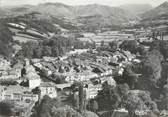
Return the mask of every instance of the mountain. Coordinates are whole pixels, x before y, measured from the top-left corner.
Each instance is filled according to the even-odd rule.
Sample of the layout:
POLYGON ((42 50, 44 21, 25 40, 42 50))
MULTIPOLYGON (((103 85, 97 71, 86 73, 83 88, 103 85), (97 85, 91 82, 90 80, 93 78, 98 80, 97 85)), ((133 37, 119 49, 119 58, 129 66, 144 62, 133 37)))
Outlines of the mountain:
POLYGON ((43 14, 45 14, 45 16, 50 15, 56 17, 64 17, 70 19, 72 19, 79 23, 97 25, 95 24, 100 24, 104 25, 108 24, 109 25, 119 23, 127 23, 131 20, 135 20, 135 17, 130 14, 119 8, 106 6, 102 5, 95 4, 80 6, 71 6, 59 3, 44 3, 46 4, 41 4, 37 6, 32 9, 31 10, 31 11, 35 11, 39 12, 43 14))
POLYGON ((45 4, 40 4, 36 6, 21 6, 14 8, 9 8, 4 10, 8 12, 6 13, 11 15, 10 16, 14 15, 15 16, 27 13, 36 12, 42 13, 41 14, 40 18, 50 19, 52 17, 61 18, 65 18, 76 23, 81 23, 85 25, 89 24, 96 25, 107 25, 118 24, 129 23, 129 21, 136 20, 137 20, 137 17, 126 11, 122 9, 116 7, 112 7, 108 6, 95 4, 80 6, 73 6, 67 5, 60 3, 43 3, 45 4))
POLYGON ((118 7, 124 10, 128 11, 133 14, 135 15, 139 15, 138 16, 152 9, 153 7, 149 4, 126 4, 128 5, 123 5, 118 7))
POLYGON ((165 2, 163 3, 157 7, 143 14, 142 17, 143 20, 141 21, 144 23, 148 23, 149 21, 155 23, 163 23, 167 22, 168 18, 168 2, 165 2))
POLYGON ((57 17, 65 17, 70 18, 74 17, 73 8, 73 6, 69 6, 61 3, 47 3, 43 4, 40 4, 36 6, 29 10, 31 11, 35 11, 45 15, 49 15, 57 17))
POLYGON ((7 16, 6 15, 6 12, 2 9, 0 7, 0 18, 3 17, 7 16))
POLYGON ((5 16, 12 17, 18 16, 21 15, 26 14, 29 10, 30 9, 34 6, 31 5, 24 5, 20 6, 8 6, 0 8, 3 10, 3 15, 4 16, 0 15, 0 18, 5 16))
POLYGON ((111 25, 118 24, 118 25, 123 23, 127 23, 132 20, 135 20, 136 18, 136 17, 129 13, 119 8, 115 7, 103 6, 105 5, 91 4, 93 5, 79 6, 75 8, 76 13, 76 17, 77 16, 79 21, 86 24, 93 25, 111 25), (93 12, 90 12, 91 11, 93 12))

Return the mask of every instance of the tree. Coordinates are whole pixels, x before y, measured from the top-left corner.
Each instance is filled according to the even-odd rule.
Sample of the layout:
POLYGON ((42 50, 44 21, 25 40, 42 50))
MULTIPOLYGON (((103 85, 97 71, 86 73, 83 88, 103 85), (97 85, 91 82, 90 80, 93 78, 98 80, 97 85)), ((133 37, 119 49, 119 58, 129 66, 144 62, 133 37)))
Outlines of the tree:
POLYGON ((145 49, 146 48, 142 45, 139 45, 137 49, 137 51, 140 55, 145 56, 147 52, 145 49))
POLYGON ((137 52, 138 45, 137 41, 133 40, 129 40, 129 42, 127 39, 125 42, 124 40, 120 46, 120 48, 124 50, 129 51, 132 53, 136 54, 137 52))
POLYGON ((168 57, 168 41, 161 41, 160 44, 160 48, 159 48, 161 52, 165 58, 166 60, 168 57))
POLYGON ((96 100, 91 100, 90 104, 91 103, 90 105, 91 109, 91 111, 96 112, 97 112, 97 111, 99 108, 98 104, 96 100))
POLYGON ((64 47, 60 47, 59 49, 59 53, 60 55, 64 55, 66 52, 66 48, 64 47))
POLYGON ((73 95, 73 100, 74 108, 75 106, 78 110, 79 106, 79 97, 75 92, 73 95))
POLYGON ((84 113, 83 112, 86 108, 86 91, 85 93, 83 83, 77 82, 76 82, 71 86, 71 90, 73 93, 73 98, 74 106, 78 108, 80 112, 80 113, 84 113), (78 92, 78 95, 75 93, 78 92))
POLYGON ((145 114, 146 116, 147 112, 156 112, 158 111, 157 106, 155 102, 151 100, 150 95, 150 93, 145 91, 130 91, 127 96, 125 100, 125 106, 126 108, 129 112, 130 117, 135 117, 136 115, 136 111, 142 111, 144 112, 144 116, 145 114))
POLYGON ((52 54, 51 47, 47 46, 44 46, 43 49, 43 56, 51 56, 52 54))
POLYGON ((164 84, 163 87, 162 92, 160 98, 161 102, 162 103, 158 104, 160 110, 168 110, 168 83, 164 84))
POLYGON ((139 76, 133 71, 132 65, 127 65, 125 69, 124 70, 122 78, 123 78, 125 84, 126 82, 132 90, 133 89, 135 88, 135 85, 138 81, 139 76))
POLYGON ((128 85, 126 83, 124 84, 120 84, 116 87, 117 91, 120 96, 122 100, 123 101, 124 101, 124 97, 127 96, 128 93, 130 89, 128 85))
POLYGON ((57 46, 53 46, 52 50, 52 54, 54 57, 58 57, 60 54, 59 50, 57 46))
POLYGON ((101 41, 101 45, 99 46, 103 47, 104 45, 104 41, 101 41))
POLYGON ((0 39, 0 55, 2 55, 6 57, 11 57, 11 53, 12 54, 14 50, 12 49, 11 45, 8 44, 10 43, 6 44, 2 41, 0 39))
POLYGON ((83 106, 84 108, 84 95, 83 84, 80 84, 79 87, 79 111, 82 113, 84 109, 83 106))
POLYGON ((159 98, 159 96, 161 92, 160 93, 160 88, 161 88, 159 84, 161 79, 162 67, 162 61, 164 60, 162 54, 157 50, 153 50, 149 52, 146 55, 146 56, 142 62, 141 74, 142 74, 138 80, 137 85, 136 85, 138 89, 147 90, 151 92, 152 99, 153 98, 159 98))
POLYGON ((32 57, 37 58, 41 58, 43 55, 43 50, 41 46, 40 45, 34 49, 34 56, 32 57))
POLYGON ((103 87, 103 90, 100 91, 95 99, 98 103, 99 107, 99 110, 103 111, 104 110, 110 110, 118 108, 122 100, 121 101, 121 97, 118 92, 117 87, 115 89, 114 87, 107 84, 106 83, 103 87))
POLYGON ((4 22, 0 21, 0 40, 5 43, 7 44, 8 43, 13 41, 12 34, 12 33, 5 24, 4 22))
POLYGON ((0 54, 7 57, 11 57, 10 56, 14 50, 13 49, 11 45, 10 46, 11 42, 13 42, 12 32, 9 30, 5 24, 5 22, 1 21, 0 22, 0 54))
POLYGON ((159 51, 155 50, 154 50, 150 52, 146 55, 146 57, 143 62, 143 74, 148 76, 152 75, 151 79, 152 78, 155 80, 159 80, 161 77, 161 73, 162 69, 161 62, 163 61, 163 57, 161 53, 159 51))
POLYGON ((34 88, 36 89, 32 89, 33 94, 37 94, 39 97, 38 96, 39 100, 40 102, 41 94, 40 96, 41 92, 41 89, 40 91, 39 87, 34 88))
POLYGON ((109 45, 111 49, 112 52, 115 52, 117 50, 118 46, 117 42, 113 41, 114 42, 110 42, 109 45))
POLYGON ((53 113, 52 112, 53 107, 54 108, 58 108, 60 105, 60 100, 56 99, 51 99, 49 96, 45 95, 41 101, 40 103, 36 103, 36 104, 33 110, 34 110, 33 114, 31 115, 34 117, 54 117, 53 113))
POLYGON ((33 58, 34 55, 34 51, 35 47, 39 46, 35 43, 33 42, 28 42, 24 44, 23 44, 21 52, 23 53, 24 57, 31 58, 33 58))
POLYGON ((160 47, 161 42, 160 44, 161 41, 159 40, 155 40, 151 42, 150 45, 150 50, 156 50, 160 51, 161 48, 160 47))
POLYGON ((0 115, 7 116, 11 116, 12 114, 12 109, 14 106, 14 104, 10 102, 7 102, 3 101, 1 102, 0 103, 0 115))
POLYGON ((23 76, 26 75, 26 70, 27 69, 23 68, 21 70, 21 77, 25 77, 23 76))
POLYGON ((150 45, 150 50, 156 50, 160 51, 163 55, 165 59, 168 58, 168 41, 166 40, 160 41, 162 40, 154 40, 150 45))

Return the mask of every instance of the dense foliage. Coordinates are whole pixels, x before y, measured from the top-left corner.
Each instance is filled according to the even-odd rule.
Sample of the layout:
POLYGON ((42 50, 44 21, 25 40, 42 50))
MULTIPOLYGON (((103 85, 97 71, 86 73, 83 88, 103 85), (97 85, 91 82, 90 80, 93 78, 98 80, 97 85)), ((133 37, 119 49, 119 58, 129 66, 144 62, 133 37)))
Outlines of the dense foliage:
POLYGON ((45 40, 43 41, 38 43, 34 42, 28 42, 23 44, 22 49, 18 54, 23 56, 29 58, 40 58, 44 56, 47 56, 56 57, 64 55, 65 53, 71 51, 69 50, 79 49, 88 48, 92 47, 92 44, 88 43, 89 44, 85 44, 77 40, 64 38, 62 37, 53 37, 53 38, 49 40, 45 40))
POLYGON ((0 22, 0 54, 4 56, 10 56, 11 55, 13 51, 11 45, 12 43, 11 42, 13 41, 12 34, 10 31, 1 20, 0 22))
POLYGON ((158 111, 157 106, 155 102, 151 100, 149 92, 141 91, 136 91, 136 90, 133 92, 130 91, 126 97, 125 104, 126 109, 128 109, 130 117, 134 117, 139 114, 140 114, 140 112, 146 113, 146 114, 150 112, 154 112, 157 113, 158 111))
POLYGON ((94 117, 92 116, 97 117, 97 115, 96 114, 92 112, 86 111, 83 113, 82 114, 75 110, 69 106, 61 105, 60 103, 62 102, 58 99, 51 99, 51 98, 47 96, 43 96, 45 97, 41 100, 41 102, 36 104, 33 110, 34 110, 32 116, 30 117, 94 117))
POLYGON ((4 116, 4 115, 7 116, 5 115, 11 116, 13 112, 12 109, 14 106, 15 105, 11 102, 3 101, 1 102, 0 103, 0 114, 4 116))
MULTIPOLYGON (((43 34, 44 32, 45 34, 52 33, 56 33, 60 31, 57 27, 54 26, 52 22, 46 19, 40 19, 39 16, 40 18, 40 13, 33 12, 31 13, 30 13, 14 17, 5 19, 8 24, 8 22, 15 23, 21 23, 21 22, 25 24, 26 24, 26 28, 24 31, 28 30, 27 29, 31 29, 31 28, 35 29, 39 32, 43 34)), ((18 28, 19 30, 19 27, 18 28)))
POLYGON ((128 41, 126 40, 125 42, 124 40, 120 46, 121 49, 130 51, 132 53, 136 53, 137 51, 138 45, 137 41, 133 40, 128 41))
POLYGON ((117 108, 122 107, 124 97, 127 93, 129 89, 129 88, 127 84, 123 84, 119 85, 118 86, 114 88, 114 87, 107 84, 104 84, 103 90, 99 92, 98 96, 96 98, 97 103, 98 101, 99 110, 112 110, 117 108))

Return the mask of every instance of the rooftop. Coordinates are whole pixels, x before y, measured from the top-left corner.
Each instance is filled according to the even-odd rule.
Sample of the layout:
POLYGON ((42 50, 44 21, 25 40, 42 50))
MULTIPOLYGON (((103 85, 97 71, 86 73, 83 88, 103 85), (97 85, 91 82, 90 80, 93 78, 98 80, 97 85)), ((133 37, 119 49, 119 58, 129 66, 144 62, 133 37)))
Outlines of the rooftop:
POLYGON ((55 86, 55 84, 50 82, 44 82, 40 84, 40 87, 51 87, 55 86))
POLYGON ((5 87, 6 94, 20 93, 28 92, 31 91, 27 88, 17 85, 11 85, 7 87, 5 87))

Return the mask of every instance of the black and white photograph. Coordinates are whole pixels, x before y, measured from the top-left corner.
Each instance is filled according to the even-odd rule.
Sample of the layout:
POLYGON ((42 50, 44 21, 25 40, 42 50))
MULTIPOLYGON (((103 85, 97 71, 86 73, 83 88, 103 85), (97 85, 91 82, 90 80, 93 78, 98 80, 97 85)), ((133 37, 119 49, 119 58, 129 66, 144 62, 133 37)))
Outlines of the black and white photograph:
POLYGON ((168 117, 168 0, 0 0, 0 117, 168 117))

